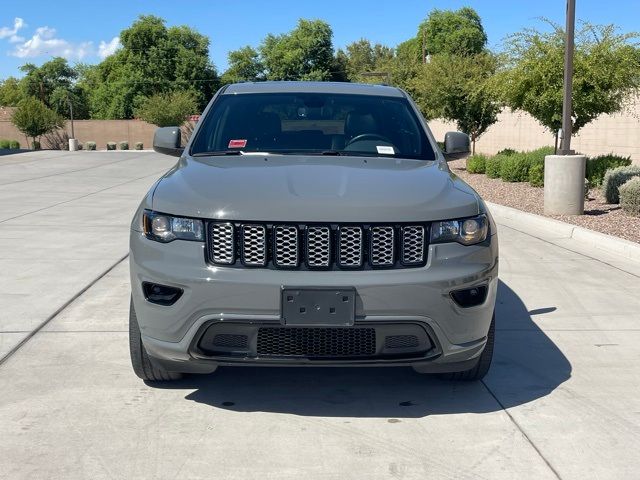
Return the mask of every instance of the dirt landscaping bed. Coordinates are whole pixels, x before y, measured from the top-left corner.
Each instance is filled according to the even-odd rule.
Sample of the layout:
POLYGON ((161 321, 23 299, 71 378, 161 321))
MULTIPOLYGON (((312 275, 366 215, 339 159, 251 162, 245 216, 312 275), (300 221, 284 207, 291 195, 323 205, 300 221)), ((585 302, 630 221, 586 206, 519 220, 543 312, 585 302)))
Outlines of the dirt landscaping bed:
POLYGON ((619 205, 606 203, 600 189, 591 189, 588 198, 585 202, 585 215, 579 216, 560 216, 544 214, 544 188, 531 187, 527 182, 513 183, 505 182, 500 179, 492 179, 483 174, 471 174, 466 171, 464 159, 449 162, 449 166, 454 173, 470 185, 487 201, 511 207, 531 213, 547 216, 579 226, 635 242, 640 243, 640 217, 629 216, 623 212, 619 205))

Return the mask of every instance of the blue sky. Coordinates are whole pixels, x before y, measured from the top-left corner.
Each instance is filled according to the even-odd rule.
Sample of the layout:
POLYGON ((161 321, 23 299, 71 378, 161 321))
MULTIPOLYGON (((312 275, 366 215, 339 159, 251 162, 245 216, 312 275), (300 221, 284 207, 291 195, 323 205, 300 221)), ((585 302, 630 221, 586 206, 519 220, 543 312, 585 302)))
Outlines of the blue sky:
MULTIPOLYGON (((334 30, 334 46, 338 48, 362 37, 393 46, 414 35, 419 24, 433 8, 454 9, 467 5, 476 9, 482 18, 492 48, 498 48, 505 36, 524 27, 537 25, 541 16, 560 22, 564 22, 565 0, 510 1, 506 0, 469 0, 465 1, 415 0, 380 1, 376 0, 234 0, 109 0, 2 0, 0 19, 0 78, 20 74, 18 67, 27 62, 41 64, 54 54, 66 57, 73 63, 80 61, 94 63, 117 48, 119 31, 129 26, 139 14, 155 14, 167 20, 168 25, 186 24, 209 36, 211 41, 211 57, 220 72, 227 66, 227 51, 249 44, 256 46, 267 33, 281 33, 292 29, 299 18, 319 18, 328 22, 334 30)), ((636 0, 577 0, 577 18, 594 23, 614 23, 627 32, 640 29, 640 2, 636 0)))

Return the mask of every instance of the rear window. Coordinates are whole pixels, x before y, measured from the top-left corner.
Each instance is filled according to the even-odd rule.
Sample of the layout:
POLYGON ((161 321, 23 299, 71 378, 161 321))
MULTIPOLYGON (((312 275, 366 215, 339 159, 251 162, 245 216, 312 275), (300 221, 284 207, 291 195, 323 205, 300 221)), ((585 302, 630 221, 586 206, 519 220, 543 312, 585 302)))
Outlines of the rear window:
POLYGON ((362 95, 307 93, 265 93, 255 94, 220 95, 205 117, 191 148, 191 155, 239 150, 245 153, 262 152, 285 154, 336 154, 374 156, 386 156, 435 160, 435 154, 409 102, 404 98, 362 95))

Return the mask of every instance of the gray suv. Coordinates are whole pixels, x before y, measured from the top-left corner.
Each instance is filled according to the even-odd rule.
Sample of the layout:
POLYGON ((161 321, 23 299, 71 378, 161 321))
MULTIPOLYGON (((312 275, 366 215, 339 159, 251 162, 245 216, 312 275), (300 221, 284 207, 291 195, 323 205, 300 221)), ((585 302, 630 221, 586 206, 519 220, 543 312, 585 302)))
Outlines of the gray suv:
MULTIPOLYGON (((449 170, 445 158, 413 101, 400 89, 378 85, 302 82, 239 83, 223 87, 211 100, 185 148, 181 148, 180 128, 158 128, 154 140, 155 151, 180 157, 176 165, 151 187, 133 219, 130 237, 130 267, 132 294, 130 317, 130 351, 134 372, 146 381, 173 380, 185 373, 211 373, 219 366, 263 365, 278 366, 410 366, 421 373, 440 373, 456 379, 475 380, 484 377, 491 363, 494 339, 494 309, 498 279, 498 246, 495 223, 478 194, 449 170)), ((468 152, 468 136, 451 131, 444 140, 447 154, 468 152)))

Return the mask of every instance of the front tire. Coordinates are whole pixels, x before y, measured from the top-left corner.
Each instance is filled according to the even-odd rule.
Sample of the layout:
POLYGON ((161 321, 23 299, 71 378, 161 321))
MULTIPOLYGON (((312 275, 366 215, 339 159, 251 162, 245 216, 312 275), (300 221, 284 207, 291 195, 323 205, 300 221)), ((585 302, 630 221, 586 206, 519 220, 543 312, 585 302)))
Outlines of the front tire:
POLYGON ((476 365, 472 368, 464 371, 442 374, 442 378, 449 380, 464 381, 478 381, 483 379, 488 372, 490 368, 493 356, 495 336, 495 315, 494 313, 487 336, 487 341, 484 350, 478 358, 476 365))
POLYGON ((141 339, 141 335, 134 306, 132 299, 130 303, 129 326, 129 340, 130 354, 132 366, 135 373, 138 377, 146 381, 155 382, 177 380, 183 377, 182 373, 169 372, 162 368, 152 364, 141 339))

